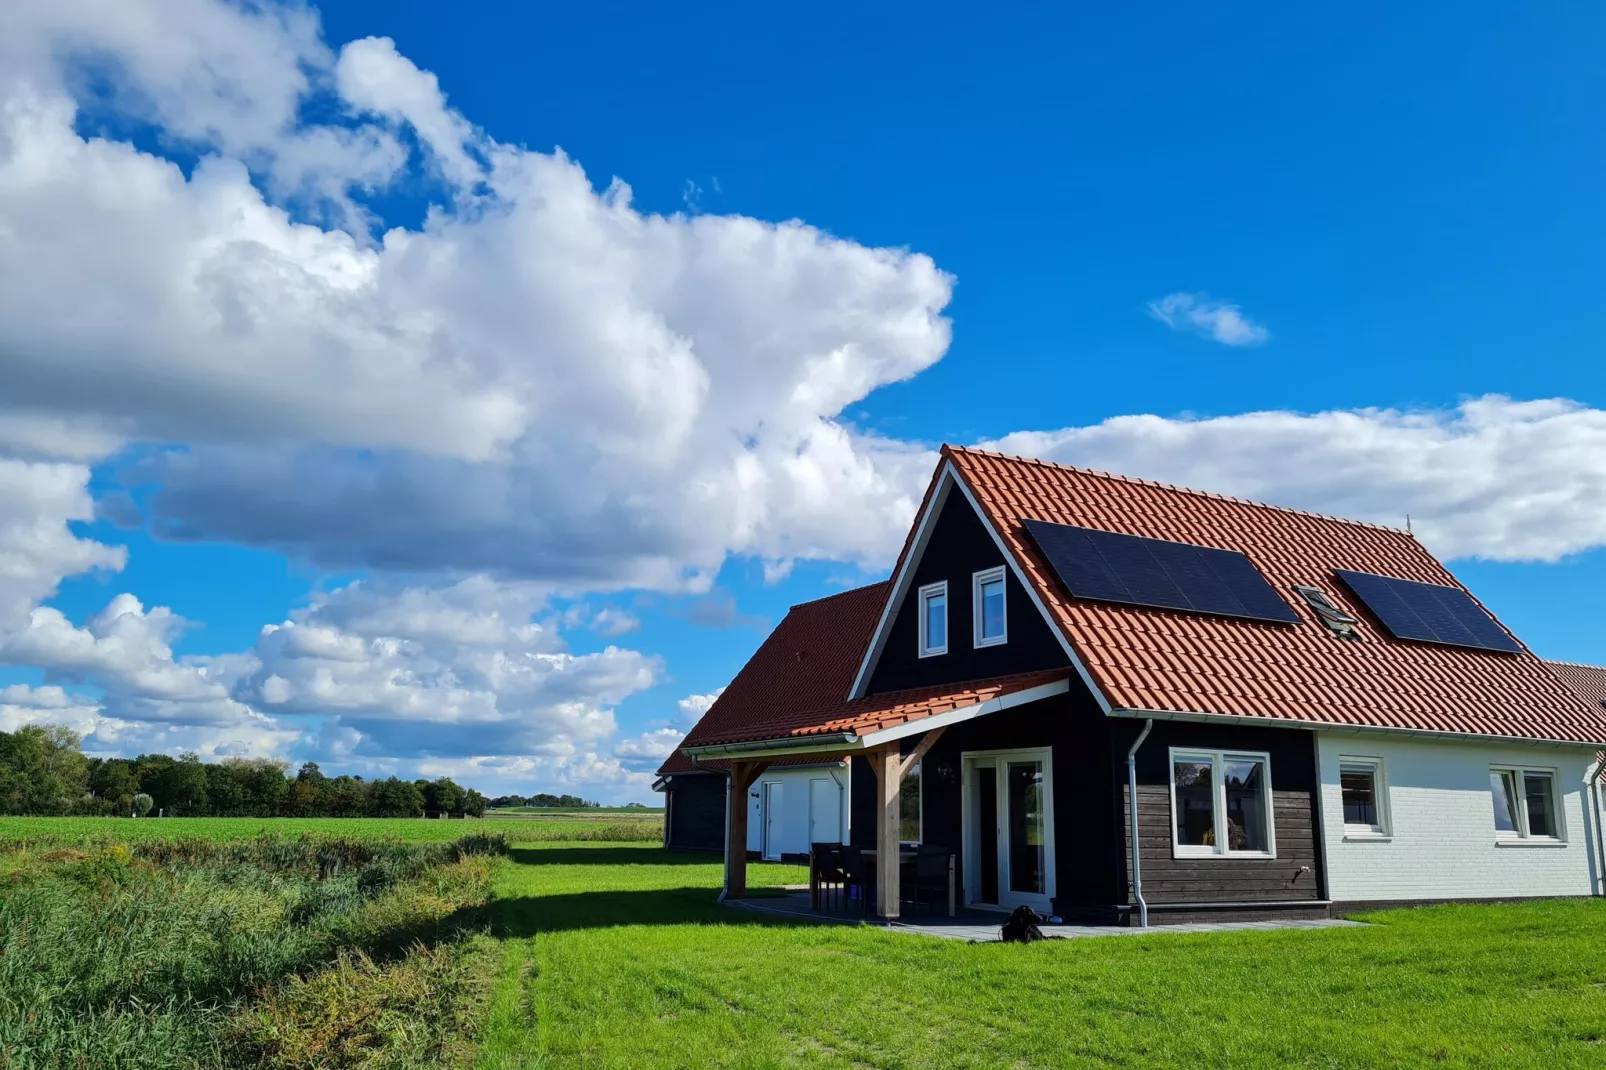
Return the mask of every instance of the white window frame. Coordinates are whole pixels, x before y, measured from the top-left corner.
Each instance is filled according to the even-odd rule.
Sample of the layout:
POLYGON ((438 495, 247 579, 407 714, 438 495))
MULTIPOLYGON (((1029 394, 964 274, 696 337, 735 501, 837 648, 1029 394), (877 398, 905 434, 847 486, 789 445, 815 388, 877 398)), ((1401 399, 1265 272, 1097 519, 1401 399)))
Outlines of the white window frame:
POLYGON ((1170 827, 1173 844, 1173 858, 1276 858, 1275 818, 1269 753, 1234 750, 1217 750, 1206 748, 1170 747, 1166 774, 1171 803, 1170 827), (1265 775, 1262 790, 1262 802, 1266 819, 1266 836, 1267 846, 1265 850, 1233 850, 1228 847, 1227 810, 1224 778, 1222 774, 1224 762, 1239 759, 1262 762, 1265 775), (1196 762, 1209 761, 1212 765, 1214 845, 1182 845, 1177 838, 1177 801, 1174 765, 1180 760, 1196 762))
POLYGON ((945 580, 919 587, 917 600, 918 620, 918 656, 922 658, 946 654, 948 649, 947 639, 951 638, 951 616, 949 612, 947 581, 945 580), (928 618, 927 603, 935 595, 940 595, 944 598, 943 611, 945 626, 945 643, 940 647, 933 647, 928 644, 927 625, 928 618))
MULTIPOLYGON (((1495 828, 1496 844, 1502 846, 1559 846, 1567 843, 1560 773, 1555 767, 1523 766, 1511 764, 1496 764, 1489 767, 1490 774, 1513 773, 1518 796, 1515 800, 1517 829, 1511 833, 1495 828), (1549 836, 1537 836, 1529 834, 1525 778, 1529 774, 1547 776, 1550 782, 1552 814, 1557 834, 1549 836)), ((1490 790, 1491 820, 1493 812, 1494 800, 1492 786, 1490 790)))
POLYGON ((1007 596, 1007 585, 1004 566, 1000 566, 974 573, 972 584, 973 630, 973 647, 980 648, 1006 644, 1008 637, 1007 596), (1003 631, 997 636, 987 637, 983 635, 984 610, 982 598, 983 585, 994 582, 1000 584, 1004 602, 1003 631))
POLYGON ((1340 755, 1339 762, 1340 816, 1343 823, 1344 839, 1348 841, 1361 840, 1385 841, 1392 838, 1392 829, 1385 761, 1381 756, 1367 755, 1340 755), (1345 769, 1355 770, 1365 767, 1372 776, 1374 806, 1377 820, 1373 825, 1351 823, 1343 816, 1342 779, 1345 769))

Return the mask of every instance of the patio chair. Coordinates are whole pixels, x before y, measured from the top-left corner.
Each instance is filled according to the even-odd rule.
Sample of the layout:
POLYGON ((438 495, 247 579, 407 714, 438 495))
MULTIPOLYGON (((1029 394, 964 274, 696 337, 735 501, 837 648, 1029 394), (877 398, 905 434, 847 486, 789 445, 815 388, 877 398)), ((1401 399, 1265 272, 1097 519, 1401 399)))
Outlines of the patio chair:
POLYGON ((811 844, 811 854, 815 886, 820 890, 822 901, 828 897, 833 888, 840 894, 845 882, 842 866, 842 848, 839 843, 821 843, 811 844))
POLYGON ((914 860, 904 868, 909 879, 907 883, 910 893, 908 901, 917 906, 921 904, 923 892, 929 891, 933 897, 930 905, 933 913, 937 912, 939 903, 946 907, 948 887, 950 849, 941 846, 921 844, 916 850, 914 860))
POLYGON ((868 914, 868 900, 875 877, 873 864, 864 857, 861 849, 850 845, 843 845, 841 849, 841 861, 842 885, 846 892, 849 905, 851 904, 854 890, 858 889, 861 914, 868 914))

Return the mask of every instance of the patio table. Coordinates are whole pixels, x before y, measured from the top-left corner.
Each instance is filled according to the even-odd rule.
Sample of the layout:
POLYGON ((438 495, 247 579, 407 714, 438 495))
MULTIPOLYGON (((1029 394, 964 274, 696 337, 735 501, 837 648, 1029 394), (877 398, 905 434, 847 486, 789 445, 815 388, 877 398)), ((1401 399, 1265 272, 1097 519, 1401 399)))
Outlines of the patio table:
MULTIPOLYGON (((951 850, 948 854, 947 874, 948 878, 947 914, 950 918, 956 915, 956 875, 954 854, 951 850)), ((809 868, 809 891, 811 908, 819 909, 819 894, 817 870, 811 850, 809 868)), ((900 848, 899 857, 900 864, 914 861, 917 856, 917 851, 909 848, 900 848)), ((862 857, 873 864, 877 858, 877 848, 868 848, 861 851, 862 857)))

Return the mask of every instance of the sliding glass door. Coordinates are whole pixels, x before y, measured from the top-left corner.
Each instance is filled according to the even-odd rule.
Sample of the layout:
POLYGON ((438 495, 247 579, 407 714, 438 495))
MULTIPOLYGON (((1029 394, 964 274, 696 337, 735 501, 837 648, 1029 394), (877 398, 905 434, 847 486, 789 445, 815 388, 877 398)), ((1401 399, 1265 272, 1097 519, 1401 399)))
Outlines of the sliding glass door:
POLYGON ((970 905, 1010 909, 1024 904, 1046 913, 1054 896, 1051 755, 1049 749, 969 753, 963 756, 963 796, 966 900, 970 905))

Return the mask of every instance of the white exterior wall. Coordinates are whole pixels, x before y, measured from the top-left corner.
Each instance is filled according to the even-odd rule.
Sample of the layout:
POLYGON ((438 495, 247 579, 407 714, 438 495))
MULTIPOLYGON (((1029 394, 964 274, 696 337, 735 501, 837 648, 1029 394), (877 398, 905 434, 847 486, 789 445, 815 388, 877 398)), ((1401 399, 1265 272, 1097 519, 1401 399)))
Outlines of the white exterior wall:
POLYGON ((811 781, 828 781, 836 796, 835 836, 821 836, 820 842, 846 842, 848 838, 849 770, 846 765, 791 767, 772 768, 763 774, 748 791, 748 851, 763 851, 766 816, 762 809, 766 783, 781 785, 781 801, 778 830, 779 854, 807 854, 810 849, 810 811, 811 781))
POLYGON ((1346 901, 1589 895, 1596 889, 1597 814, 1589 814, 1590 794, 1583 780, 1595 754, 1585 750, 1404 739, 1387 735, 1319 733, 1320 805, 1330 899, 1346 901), (1490 768, 1501 765, 1555 770, 1563 824, 1564 844, 1496 842, 1490 768), (1346 836, 1339 776, 1341 756, 1383 758, 1391 836, 1385 840, 1346 836))

